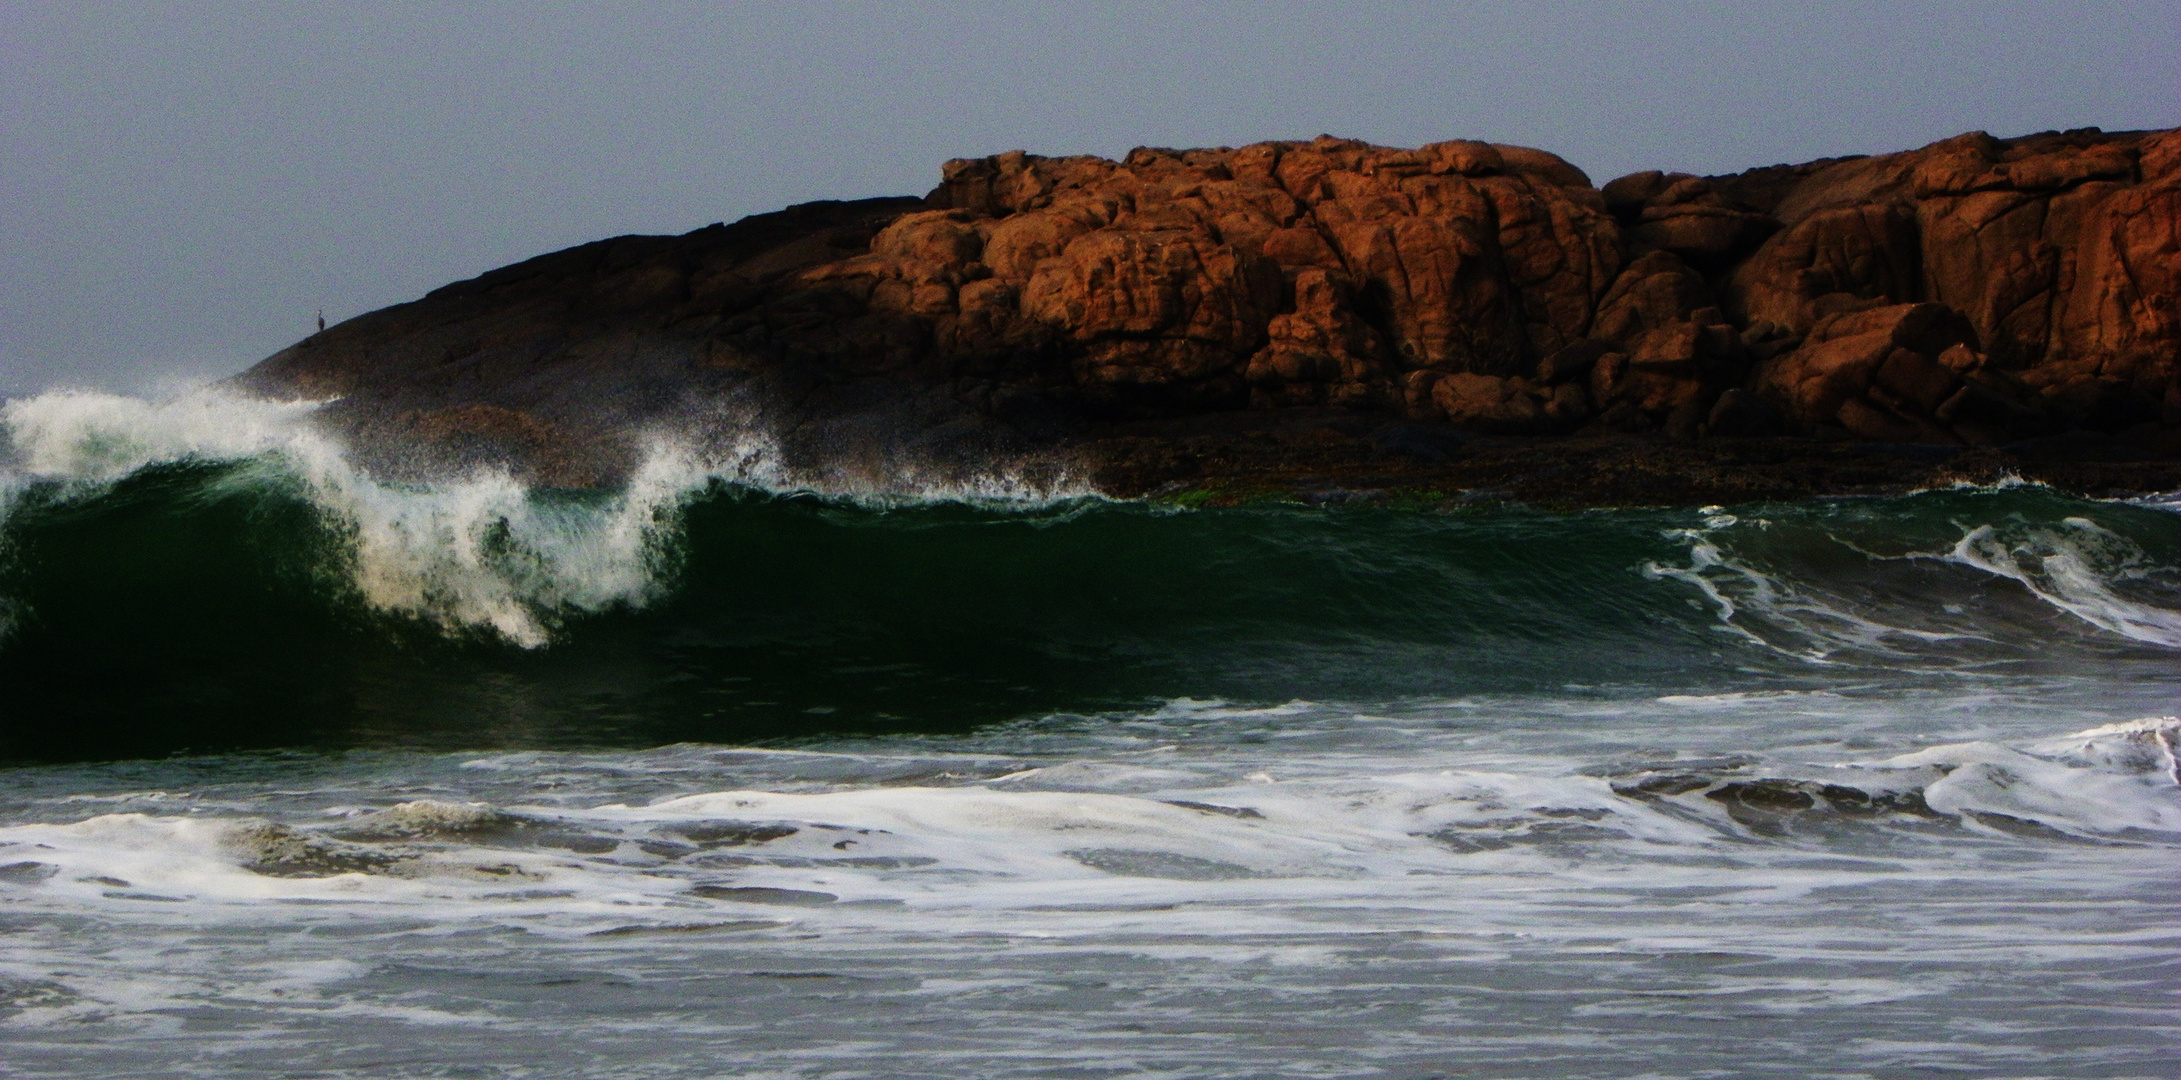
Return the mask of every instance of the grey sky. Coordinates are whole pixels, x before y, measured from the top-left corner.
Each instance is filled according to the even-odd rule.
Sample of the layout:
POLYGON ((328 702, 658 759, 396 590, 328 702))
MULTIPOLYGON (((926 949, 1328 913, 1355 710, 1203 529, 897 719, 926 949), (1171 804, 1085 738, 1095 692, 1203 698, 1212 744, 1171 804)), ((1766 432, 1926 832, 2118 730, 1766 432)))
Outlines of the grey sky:
POLYGON ((523 257, 611 234, 681 231, 808 199, 925 192, 945 158, 1009 150, 1116 155, 1136 145, 1228 145, 1329 132, 1397 145, 1469 136, 1546 147, 1603 180, 1649 166, 1709 173, 1837 154, 1902 149, 1975 128, 2003 135, 2087 125, 2116 129, 2181 125, 2181 2, 1747 4, 1218 4, 464 5, 449 13, 403 3, 111 6, 0 1, 0 396, 67 384, 144 391, 241 369, 306 333, 314 308, 336 321, 523 257))

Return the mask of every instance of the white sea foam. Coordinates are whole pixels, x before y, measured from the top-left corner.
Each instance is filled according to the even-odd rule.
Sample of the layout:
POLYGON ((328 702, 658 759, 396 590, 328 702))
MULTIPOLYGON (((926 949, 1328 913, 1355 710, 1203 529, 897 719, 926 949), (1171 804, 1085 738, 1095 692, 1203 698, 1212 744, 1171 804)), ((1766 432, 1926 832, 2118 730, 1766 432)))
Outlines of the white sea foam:
POLYGON ((707 478, 774 495, 807 495, 879 510, 949 502, 1003 509, 1040 509, 1068 503, 1103 500, 1087 480, 1060 462, 997 459, 978 463, 974 468, 944 467, 899 454, 792 467, 777 440, 756 421, 724 414, 693 457, 701 461, 707 478))
MULTIPOLYGON (((1618 1068, 1645 1045, 1599 1025, 1701 1018, 1707 1043, 1752 1023, 1768 1045, 1799 1031, 1844 1074, 1879 1072, 1901 1052, 1855 1050, 1873 1021, 1953 1032, 1965 1015, 2012 1016, 2023 984, 2078 1002, 2131 987, 2101 1024, 2139 1024, 2176 943, 2164 877, 2175 844, 2172 718, 2103 725, 2064 736, 1971 738, 1913 750, 1899 735, 1928 726, 1919 703, 1827 700, 1891 734, 1886 752, 1831 747, 1818 762, 1773 745, 1805 736, 1808 702, 1758 694, 1621 703, 1604 744, 1559 701, 1468 701, 1388 720, 1296 701, 1272 710, 1194 700, 1093 726, 1062 722, 971 736, 857 740, 762 752, 698 746, 623 753, 511 753, 467 761, 417 756, 326 763, 271 795, 258 772, 213 792, 202 762, 171 778, 127 774, 97 802, 12 796, 17 814, 121 813, 0 827, 0 904, 25 932, 0 937, 0 1027, 13 1052, 197 1044, 228 1070, 262 1040, 269 1054, 396 1054, 415 1042, 471 1061, 537 1039, 540 1076, 583 1073, 558 1057, 573 1035, 745 1074, 794 1076, 811 1054, 878 1073, 911 1056, 925 1075, 996 1073, 1058 1037, 1083 1046, 1114 1022, 1174 1025, 1161 1060, 1189 1060, 1213 1024, 1302 1032, 1315 1047, 1353 1027, 1373 1054, 1416 1038, 1418 1002, 1503 1035, 1477 1055, 1528 1054, 1545 1063, 1529 1075, 1565 1075, 1572 1023, 1618 1068), (1672 787, 1625 795, 1630 769, 1689 774, 1700 784, 1768 783, 1910 795, 1894 813, 1832 813, 1672 787), (1694 704, 1745 715, 1697 740, 1707 750, 1621 748, 1630 729, 1683 739, 1694 704), (1315 738, 1272 747, 1236 737, 1267 721, 1315 738), (958 1027, 980 1051, 935 1050, 958 1027), (874 1031, 917 1032, 912 1041, 870 1042, 874 1031)), ((1440 1066, 1460 1040, 1439 1040, 1398 1062, 1440 1066)), ((1151 1036, 1130 1028, 1115 1053, 1141 1054, 1151 1036)), ((1213 1049, 1250 1061, 1257 1041, 1213 1049)))
MULTIPOLYGON (((1999 644, 1991 627, 1961 619, 1959 609, 1901 605, 1914 595, 1873 588, 1860 597, 1783 577, 1741 550, 1771 522, 1746 522, 1710 507, 1701 526, 1668 530, 1663 535, 1687 546, 1688 564, 1678 566, 1652 560, 1641 568, 1648 579, 1676 581, 1694 588, 1715 614, 1718 628, 1759 646, 1819 663, 1901 657, 1905 648, 1929 654, 1933 646, 1999 644), (1873 604, 1877 598, 1891 598, 1893 607, 1873 604)), ((1888 564, 1947 564, 2015 582, 2042 603, 2101 630, 2149 644, 2181 648, 2181 609, 2155 604, 2145 596, 2174 595, 2181 582, 2172 567, 2156 565, 2135 542, 2083 517, 2068 517, 2055 522, 2006 521, 1962 526, 1964 535, 1949 550, 1880 554, 1838 535, 1828 535, 1824 542, 1854 554, 1876 572, 1888 564)))
POLYGON ((2177 802, 2177 779, 2173 754, 2181 723, 2170 717, 2110 725, 2017 748, 1989 742, 1939 746, 1875 763, 1878 768, 1905 769, 1936 765, 1945 775, 1923 788, 1923 796, 1932 810, 1974 821, 1987 814, 2087 835, 2135 832, 2181 835, 2181 802, 2177 802))
POLYGON ((2124 498, 2118 501, 2151 509, 2174 513, 2181 513, 2181 491, 2150 495, 2124 498))
POLYGON ((28 476, 80 484, 94 484, 116 480, 148 465, 190 460, 225 460, 251 457, 268 451, 329 448, 302 423, 324 402, 272 402, 201 390, 160 402, 91 391, 63 390, 0 403, 0 425, 11 444, 14 468, 28 476))
MULTIPOLYGON (((960 780, 942 786, 845 779, 894 773, 886 754, 742 755, 761 768, 844 777, 800 790, 737 788, 638 802, 542 806, 421 797, 378 809, 336 806, 280 824, 234 815, 122 811, 68 823, 0 827, 0 867, 15 899, 121 913, 191 910, 199 920, 256 919, 267 902, 357 904, 412 911, 438 922, 518 918, 533 931, 578 935, 627 925, 680 924, 712 913, 806 922, 823 894, 868 922, 878 900, 932 912, 1011 910, 1023 918, 1050 905, 1329 901, 1455 916, 1480 888, 1534 888, 1523 881, 1586 879, 1592 868, 1646 866, 1646 887, 1716 886, 1719 876, 1674 867, 1733 864, 1737 888, 1808 888, 1807 849, 1794 843, 1751 846, 1753 823, 1706 793, 1723 784, 1855 791, 1872 800, 1911 796, 1975 834, 2022 823, 2083 838, 2181 838, 2173 753, 2181 722, 2163 717, 2026 742, 1971 741, 1833 764, 1747 758, 1724 764, 1666 758, 1648 767, 1697 777, 1650 795, 1579 768, 1575 759, 1442 748, 1398 757, 1281 752, 1281 777, 1256 769, 1257 758, 1187 754, 1175 746, 1037 763, 993 777, 990 759, 963 759, 960 780), (1473 881, 1458 895, 1430 882, 1452 876, 1473 881)), ((478 776, 509 770, 557 775, 554 764, 517 755, 478 776)), ((1801 811, 1788 802, 1766 812, 1788 827, 1801 811)), ((1904 854, 1891 842, 1872 845, 1882 859, 1904 854)))
MULTIPOLYGON (((2136 544, 2086 519, 2072 516, 2056 524, 1998 526, 1989 523, 1970 528, 1943 559, 2021 584, 2044 602, 2099 628, 2146 643, 2181 648, 2181 611, 2123 597, 2114 590, 2117 584, 2147 580, 2154 571, 2136 544)), ((2165 568, 2167 589, 2174 587, 2171 568, 2165 568)))
POLYGON ((2033 742, 2024 747, 2030 753, 2075 764, 2124 773, 2162 773, 2181 785, 2181 718, 2166 716, 2103 725, 2057 738, 2033 742))
POLYGON ((1829 663, 1842 654, 1869 657, 1898 657, 1900 644, 1981 640, 1981 635, 1960 630, 1935 630, 1899 625, 1858 609, 1856 603, 1782 578, 1729 551, 1721 541, 1743 522, 1730 514, 1708 513, 1703 527, 1669 530, 1664 535, 1687 545, 1690 563, 1681 567, 1648 560, 1641 569, 1648 579, 1677 581, 1695 588, 1714 609, 1719 629, 1764 648, 1816 663, 1829 663))

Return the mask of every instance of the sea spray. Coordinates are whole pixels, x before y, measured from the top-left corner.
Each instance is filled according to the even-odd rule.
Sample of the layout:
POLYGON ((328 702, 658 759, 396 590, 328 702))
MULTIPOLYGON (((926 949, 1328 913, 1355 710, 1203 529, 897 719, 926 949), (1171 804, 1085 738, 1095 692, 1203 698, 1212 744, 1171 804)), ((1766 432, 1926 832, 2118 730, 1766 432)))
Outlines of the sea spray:
MULTIPOLYGON (((12 505, 33 486, 49 487, 48 502, 85 503, 131 475, 156 465, 241 463, 220 484, 296 485, 341 538, 343 577, 371 609, 434 623, 453 633, 484 632, 525 648, 543 647, 566 617, 646 604, 668 585, 681 506, 715 486, 774 495, 804 494, 877 508, 951 502, 1007 508, 1043 506, 1086 496, 1066 470, 1002 463, 974 474, 936 471, 905 460, 875 475, 787 467, 775 441, 763 429, 730 423, 698 440, 658 433, 644 438, 640 464, 622 484, 603 492, 564 492, 533 490, 503 469, 476 468, 429 483, 385 480, 355 466, 341 444, 311 422, 326 401, 270 402, 206 389, 158 402, 88 391, 61 391, 1 403, 0 544, 12 505)), ((0 635, 7 630, 7 601, 0 595, 0 635)))
POLYGON ((703 473, 672 448, 656 445, 624 488, 592 497, 533 493, 503 472, 486 472, 426 488, 379 483, 347 469, 329 469, 309 478, 311 493, 348 538, 353 554, 352 578, 365 601, 377 610, 431 620, 453 631, 482 627, 521 647, 543 647, 557 622, 572 614, 601 612, 617 605, 642 606, 662 588, 662 567, 670 552, 680 504, 703 486, 703 473))
POLYGON ((0 428, 5 430, 7 452, 0 463, 22 476, 81 487, 108 483, 150 465, 188 460, 215 461, 246 458, 271 451, 286 451, 310 458, 334 452, 330 441, 310 430, 305 422, 324 401, 274 402, 234 396, 211 390, 199 390, 159 402, 92 391, 58 391, 0 402, 0 428))

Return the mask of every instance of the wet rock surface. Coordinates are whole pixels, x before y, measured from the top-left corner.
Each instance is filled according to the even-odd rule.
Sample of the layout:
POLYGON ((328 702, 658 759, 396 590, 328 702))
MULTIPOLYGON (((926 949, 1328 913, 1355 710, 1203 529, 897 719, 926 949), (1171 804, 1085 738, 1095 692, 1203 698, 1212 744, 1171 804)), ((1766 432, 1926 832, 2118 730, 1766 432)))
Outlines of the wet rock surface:
POLYGON ((1552 502, 1643 502, 1876 490, 2014 475, 2097 492, 2175 488, 2181 436, 2181 131, 2109 134, 2089 129, 2001 140, 1978 132, 1907 152, 1700 177, 1649 171, 1603 185, 1542 150, 1459 141, 1401 150, 1334 138, 1190 151, 1137 149, 1120 161, 1011 154, 950 162, 929 197, 810 204, 674 237, 622 237, 542 256, 316 333, 236 379, 254 394, 340 398, 324 414, 381 472, 411 476, 494 463, 551 486, 609 485, 628 472, 655 434, 722 440, 761 430, 785 465, 853 461, 965 468, 1006 456, 1060 460, 1114 495, 1187 487, 1483 489, 1552 502))

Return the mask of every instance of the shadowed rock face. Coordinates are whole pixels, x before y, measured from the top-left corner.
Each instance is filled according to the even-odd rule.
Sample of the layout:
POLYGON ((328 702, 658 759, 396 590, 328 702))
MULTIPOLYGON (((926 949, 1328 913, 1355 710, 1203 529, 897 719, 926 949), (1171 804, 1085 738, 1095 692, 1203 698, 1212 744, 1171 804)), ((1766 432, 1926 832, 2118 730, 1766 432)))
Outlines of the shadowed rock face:
POLYGON ((1977 132, 1909 152, 1705 177, 1643 172, 1604 185, 1544 151, 1466 141, 1399 150, 1334 139, 1191 151, 1138 149, 1121 161, 1012 154, 950 162, 928 198, 810 204, 676 237, 620 237, 533 259, 342 324, 296 344, 237 378, 241 387, 267 395, 341 397, 325 414, 387 471, 421 473, 483 462, 507 463, 548 484, 607 483, 627 469, 645 432, 764 428, 792 462, 859 455, 944 460, 1063 446, 1096 459, 1107 434, 1233 413, 1358 416, 1508 436, 1660 432, 1675 439, 1815 435, 1883 443, 1995 446, 2076 430, 2122 435, 2154 457, 2173 457, 2181 395, 2181 132, 2106 134, 2091 130, 2000 140, 1977 132))
POLYGON ((674 237, 623 236, 533 258, 336 325, 270 357, 233 380, 241 390, 269 396, 340 399, 321 413, 376 470, 398 476, 424 476, 481 464, 508 465, 545 484, 580 487, 611 483, 635 464, 645 436, 655 430, 683 430, 716 419, 722 401, 810 397, 828 374, 820 365, 798 364, 793 348, 830 351, 865 362, 858 370, 886 370, 884 350, 858 351, 853 318, 842 317, 830 292, 797 287, 796 274, 866 252, 876 232, 923 201, 901 198, 804 205, 674 237), (753 331, 780 339, 772 394, 747 394, 754 367, 728 342, 753 331))

